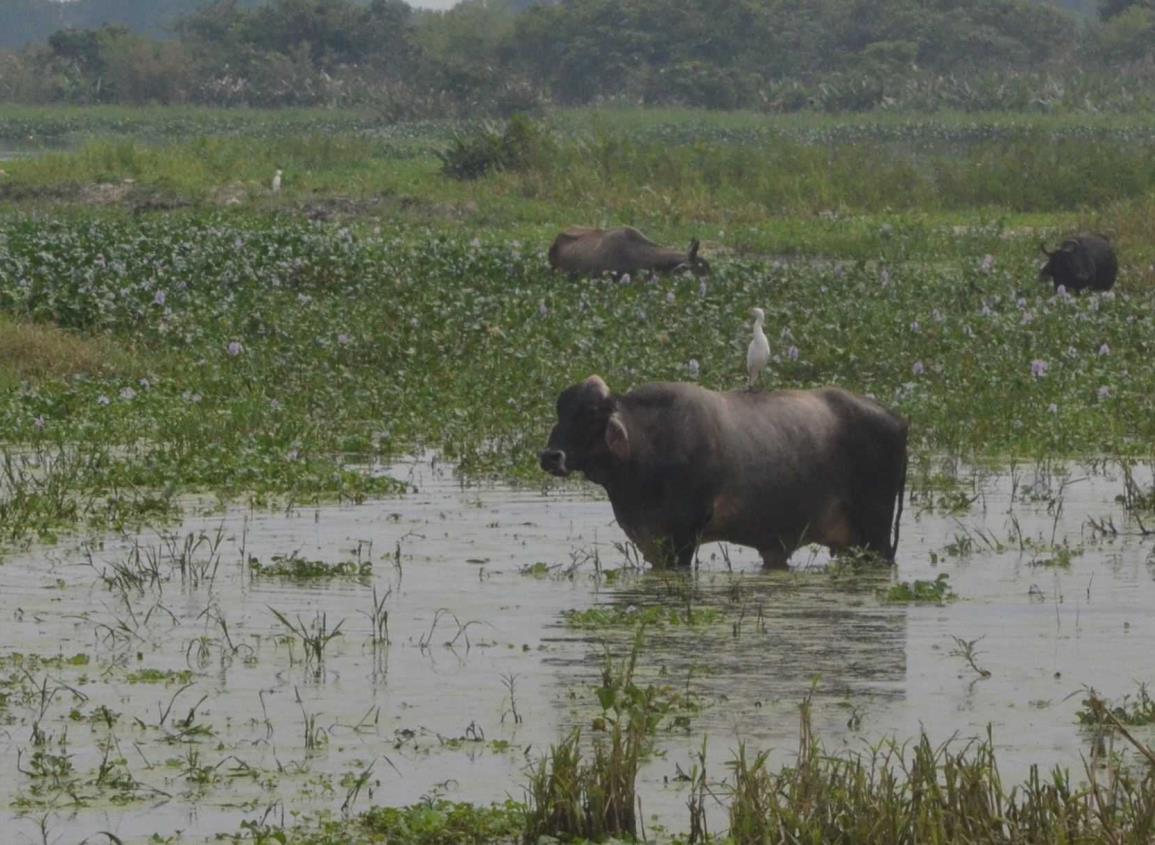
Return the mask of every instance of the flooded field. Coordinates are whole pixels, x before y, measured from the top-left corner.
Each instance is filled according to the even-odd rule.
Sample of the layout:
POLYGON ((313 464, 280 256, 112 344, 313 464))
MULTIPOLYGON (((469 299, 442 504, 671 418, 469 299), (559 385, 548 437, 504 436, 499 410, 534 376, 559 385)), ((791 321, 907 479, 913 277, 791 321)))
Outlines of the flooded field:
MULTIPOLYGON (((479 803, 523 798, 527 767, 577 724, 595 734, 601 712, 595 695, 607 654, 620 661, 634 643, 636 619, 646 620, 636 680, 660 686, 667 707, 638 781, 646 829, 686 830, 687 774, 706 737, 708 778, 720 783, 740 741, 789 763, 798 743, 798 703, 813 689, 814 726, 828 748, 864 749, 885 738, 993 736, 1004 780, 1017 784, 1032 764, 1070 766, 1078 780, 1091 746, 1076 717, 1089 686, 1115 702, 1151 679, 1155 586, 1145 530, 1114 499, 1126 490, 1120 466, 1026 466, 992 475, 936 466, 907 503, 896 572, 828 564, 825 554, 799 552, 791 572, 763 574, 752 550, 706 546, 695 575, 660 575, 637 566, 606 504, 581 485, 549 490, 462 485, 449 467, 425 460, 390 469, 414 489, 401 498, 276 512, 201 508, 176 527, 13 552, 3 562, 6 613, 0 626, 0 749, 13 764, 0 771, 0 790, 13 818, 11 842, 75 841, 107 830, 127 843, 182 833, 180 841, 200 841, 257 819, 289 824, 300 811, 410 804, 430 795, 479 803), (925 603, 893 602, 893 584, 931 582, 943 574, 957 599, 925 603)), ((713 807, 711 830, 725 828, 725 810, 713 807)))

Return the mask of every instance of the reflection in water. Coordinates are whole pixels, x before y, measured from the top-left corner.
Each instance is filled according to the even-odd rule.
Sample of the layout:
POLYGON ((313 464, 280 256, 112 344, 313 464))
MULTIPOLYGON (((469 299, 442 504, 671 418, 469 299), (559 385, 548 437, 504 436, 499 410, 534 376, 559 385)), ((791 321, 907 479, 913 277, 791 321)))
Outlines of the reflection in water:
MULTIPOLYGON (((608 504, 580 485, 550 492, 459 484, 448 469, 421 462, 396 470, 419 491, 395 500, 276 513, 207 512, 171 529, 12 553, 3 566, 8 613, 0 622, 0 692, 8 696, 0 752, 28 761, 34 731, 67 758, 72 774, 58 773, 86 803, 48 812, 48 829, 76 839, 105 829, 128 841, 182 829, 191 840, 281 811, 340 807, 350 779, 373 764, 372 789, 358 804, 408 804, 430 794, 481 802, 521 797, 526 765, 574 725, 589 726, 599 711, 593 695, 607 653, 619 658, 630 650, 634 635, 620 625, 593 631, 565 627, 563 612, 597 605, 712 609, 709 625, 652 625, 638 658, 637 679, 676 688, 699 705, 664 727, 640 776, 644 811, 676 830, 686 829, 684 786, 675 781, 708 736, 708 769, 718 779, 738 742, 775 750, 774 763, 788 762, 797 744, 798 703, 813 689, 814 725, 831 751, 927 731, 934 740, 981 735, 992 723, 1003 777, 1013 784, 1033 762, 1080 768, 1084 740, 1074 720, 1084 684, 1116 699, 1148 679, 1155 625, 1151 546, 1115 501, 1123 479, 1117 468, 1056 467, 994 475, 958 470, 963 490, 925 472, 913 485, 896 572, 829 569, 799 553, 791 572, 762 574, 752 550, 704 547, 700 572, 683 576, 629 571, 608 504), (245 561, 290 554, 330 564, 355 559, 359 550, 373 559, 373 575, 300 581, 255 576, 245 561), (880 597, 893 580, 932 579, 945 572, 960 600, 941 607, 886 604, 880 597), (138 786, 123 806, 94 782, 108 749, 138 786), (341 627, 317 664, 273 610, 305 632, 341 627), (389 646, 373 645, 373 588, 388 611, 389 646), (992 675, 982 681, 956 653, 955 637, 976 641, 977 662, 992 675), (220 532, 223 539, 185 550, 186 537, 220 532), (1118 534, 1094 529, 1108 516, 1118 534)), ((10 767, 0 771, 0 789, 13 811, 22 802, 19 836, 39 842, 38 819, 54 799, 47 783, 10 767)))

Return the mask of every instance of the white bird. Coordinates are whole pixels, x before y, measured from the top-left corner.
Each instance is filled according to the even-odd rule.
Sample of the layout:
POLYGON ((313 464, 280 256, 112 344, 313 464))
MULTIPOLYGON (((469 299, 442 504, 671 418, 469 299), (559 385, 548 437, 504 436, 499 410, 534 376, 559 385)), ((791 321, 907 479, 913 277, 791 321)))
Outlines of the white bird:
POLYGON ((762 309, 755 307, 750 311, 754 320, 753 329, 753 336, 748 348, 746 361, 748 377, 748 389, 754 390, 761 371, 769 361, 770 353, 769 343, 763 331, 765 316, 762 309))
POLYGON ((271 187, 273 193, 279 193, 282 185, 282 175, 283 171, 281 169, 277 169, 272 180, 271 187))

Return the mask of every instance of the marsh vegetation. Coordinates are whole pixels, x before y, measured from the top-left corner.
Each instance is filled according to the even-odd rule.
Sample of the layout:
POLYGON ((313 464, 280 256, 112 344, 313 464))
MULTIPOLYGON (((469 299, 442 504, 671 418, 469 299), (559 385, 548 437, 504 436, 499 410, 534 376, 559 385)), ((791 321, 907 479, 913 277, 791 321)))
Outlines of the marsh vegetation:
POLYGON ((1006 841, 1147 842, 1152 822, 1147 644, 1150 640, 1153 427, 1152 124, 1142 117, 974 116, 781 117, 618 110, 555 113, 525 126, 521 153, 465 181, 445 172, 447 156, 508 128, 445 122, 392 126, 358 113, 11 111, 0 136, 38 126, 68 148, 5 163, 0 190, 0 528, 12 616, 0 628, 0 705, 15 766, 0 781, 23 836, 108 830, 125 841, 176 837, 195 808, 199 833, 263 841, 491 842, 538 834, 628 834, 666 840, 788 841, 787 829, 821 841, 1006 841), (600 501, 579 484, 548 483, 536 466, 559 389, 596 371, 618 390, 646 381, 694 379, 717 390, 742 387, 750 306, 764 308, 774 386, 839 385, 875 396, 911 420, 910 502, 895 570, 803 552, 789 573, 760 573, 749 550, 706 546, 694 573, 647 573, 600 501), (549 272, 544 252, 555 233, 568 224, 637 224, 665 242, 700 240, 713 274, 573 281, 549 272), (1110 294, 1065 295, 1038 281, 1038 242, 1077 229, 1109 231, 1123 257, 1119 284, 1110 294))

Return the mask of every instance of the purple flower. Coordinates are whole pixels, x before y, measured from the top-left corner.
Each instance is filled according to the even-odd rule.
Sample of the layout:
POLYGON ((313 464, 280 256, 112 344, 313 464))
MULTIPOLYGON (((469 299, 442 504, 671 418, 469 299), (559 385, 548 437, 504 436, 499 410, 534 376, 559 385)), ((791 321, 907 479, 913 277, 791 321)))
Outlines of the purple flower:
POLYGON ((1110 348, 1107 343, 1103 343, 1100 347, 1097 354, 1101 357, 1109 356, 1110 352, 1110 348))
POLYGON ((1049 365, 1045 360, 1037 359, 1031 362, 1031 373, 1036 378, 1040 378, 1045 377, 1049 369, 1049 365))
POLYGON ((669 291, 666 296, 666 302, 671 305, 675 303, 676 299, 675 295, 673 291, 669 291))
POLYGON ((1026 308, 1027 303, 1025 298, 1020 297, 1016 302, 1016 307, 1021 310, 1026 308))
POLYGON ((932 310, 932 317, 936 322, 941 323, 944 321, 944 317, 942 313, 939 309, 936 308, 932 310))
POLYGON ((282 409, 282 404, 279 400, 274 398, 270 400, 270 408, 275 411, 282 409))
POLYGON ((1029 311, 1024 310, 1022 313, 1021 324, 1026 325, 1032 323, 1034 319, 1033 314, 1029 311))
POLYGON ((1056 287, 1055 292, 1057 296, 1067 296, 1067 291, 1066 286, 1061 284, 1056 287))
POLYGON ((879 274, 879 280, 881 287, 886 287, 890 285, 891 277, 888 268, 883 268, 879 274))
POLYGON ((787 358, 792 361, 796 361, 799 359, 800 355, 799 349, 794 345, 790 345, 786 352, 787 358))
POLYGON ((131 401, 136 397, 137 393, 132 387, 124 387, 119 393, 120 398, 125 401, 131 401))
POLYGON ((337 341, 340 346, 347 346, 351 343, 351 338, 349 335, 342 333, 337 336, 337 341))
POLYGON ((925 364, 920 360, 914 363, 912 367, 912 374, 915 376, 922 376, 925 372, 925 364))
POLYGON ((238 341, 231 341, 227 347, 227 354, 231 357, 238 357, 244 350, 243 345, 238 341))
POLYGON ((707 284, 705 280, 701 280, 699 284, 698 292, 699 296, 704 298, 707 294, 707 284))
POLYGON ((33 422, 34 429, 38 431, 42 431, 46 428, 46 423, 45 419, 43 415, 38 415, 33 422))
POLYGON ((690 377, 694 379, 698 378, 700 371, 700 365, 697 359, 691 359, 688 361, 687 370, 690 377))
POLYGON ((98 396, 96 401, 98 405, 102 406, 108 406, 111 401, 108 396, 101 394, 103 395, 98 396))
POLYGON ((919 333, 921 331, 921 327, 917 321, 915 321, 910 324, 910 328, 911 332, 915 333, 919 333))
POLYGON ((1050 403, 1048 407, 1048 412, 1052 414, 1058 414, 1058 407, 1056 403, 1050 403))
POLYGON ((1111 388, 1106 385, 1101 385, 1097 391, 1097 397, 1099 401, 1103 401, 1111 397, 1112 393, 1111 388))
POLYGON ((166 302, 166 295, 165 291, 161 290, 157 290, 154 295, 153 303, 158 306, 164 306, 166 302))
POLYGON ((539 317, 543 318, 547 317, 549 313, 549 309, 544 302, 540 302, 538 312, 539 317))

